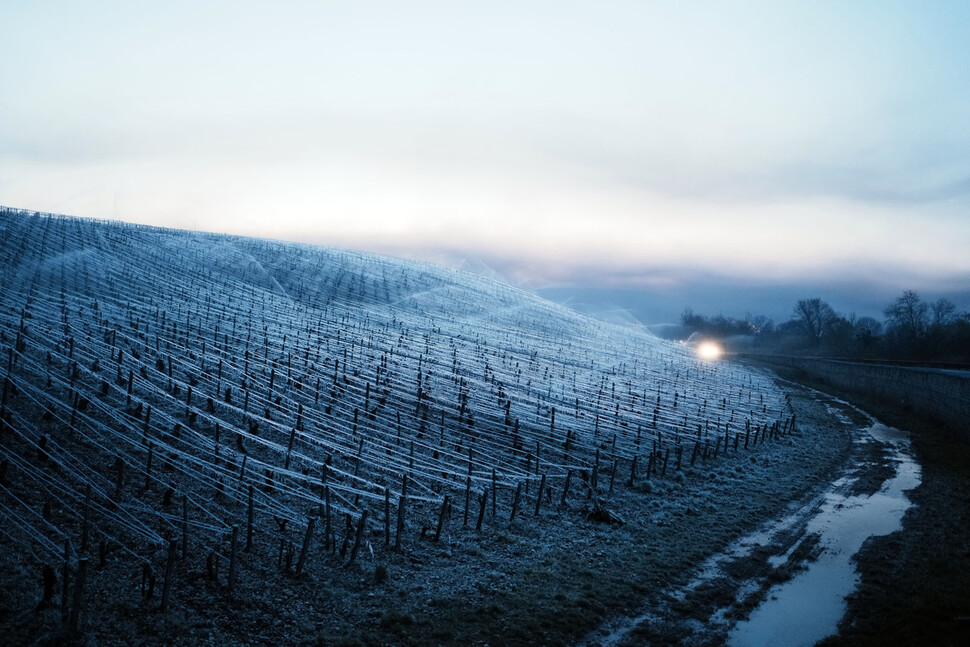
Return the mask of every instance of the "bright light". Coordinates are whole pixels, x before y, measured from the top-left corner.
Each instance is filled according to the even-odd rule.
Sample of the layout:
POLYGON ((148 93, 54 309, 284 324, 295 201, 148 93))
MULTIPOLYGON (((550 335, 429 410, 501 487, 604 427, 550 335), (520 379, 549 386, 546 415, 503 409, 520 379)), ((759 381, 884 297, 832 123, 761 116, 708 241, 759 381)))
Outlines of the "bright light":
POLYGON ((699 356, 700 357, 705 360, 717 360, 723 353, 723 349, 716 343, 710 341, 706 341, 699 344, 696 349, 699 356))

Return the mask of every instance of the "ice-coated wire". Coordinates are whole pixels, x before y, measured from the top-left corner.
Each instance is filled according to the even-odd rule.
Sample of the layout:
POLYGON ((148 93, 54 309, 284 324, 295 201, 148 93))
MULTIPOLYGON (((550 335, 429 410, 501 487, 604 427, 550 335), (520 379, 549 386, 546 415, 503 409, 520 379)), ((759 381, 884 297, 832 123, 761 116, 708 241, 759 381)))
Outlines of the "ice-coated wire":
MULTIPOLYGON (((194 522, 202 532, 217 533, 246 508, 248 485, 256 485, 254 504, 259 513, 297 521, 320 500, 322 466, 327 462, 334 507, 343 512, 380 504, 385 489, 395 490, 403 474, 409 477, 408 500, 433 502, 464 489, 472 446, 472 487, 492 486, 492 468, 499 487, 512 489, 518 482, 591 469, 597 448, 602 454, 601 469, 613 461, 645 460, 646 452, 694 442, 700 422, 705 440, 726 429, 770 423, 783 407, 772 384, 724 365, 703 365, 683 349, 666 346, 637 333, 593 321, 482 278, 350 252, 227 237, 54 219, 42 227, 26 216, 15 221, 10 240, 20 247, 0 246, 5 262, 0 300, 15 307, 0 310, 0 327, 11 345, 18 338, 12 379, 39 410, 52 409, 54 426, 75 417, 75 442, 124 463, 129 474, 142 474, 149 446, 172 471, 153 470, 148 484, 188 494, 194 522), (150 425, 124 411, 129 374, 132 405, 152 406, 150 425), (12 272, 13 249, 26 249, 25 269, 12 272), (87 412, 73 410, 74 391, 88 398, 87 412), (147 266, 172 268, 163 276, 142 271, 147 266), (108 386, 106 398, 94 395, 102 382, 108 386), (217 424, 223 434, 217 445, 212 428, 217 424), (77 365, 77 379, 69 379, 72 361, 77 365)), ((111 478, 84 470, 70 443, 62 449, 52 436, 47 447, 77 484, 89 478, 105 493, 111 478)), ((153 512, 147 499, 135 498, 124 505, 136 518, 153 512)), ((36 441, 44 428, 17 417, 23 434, 36 441)))

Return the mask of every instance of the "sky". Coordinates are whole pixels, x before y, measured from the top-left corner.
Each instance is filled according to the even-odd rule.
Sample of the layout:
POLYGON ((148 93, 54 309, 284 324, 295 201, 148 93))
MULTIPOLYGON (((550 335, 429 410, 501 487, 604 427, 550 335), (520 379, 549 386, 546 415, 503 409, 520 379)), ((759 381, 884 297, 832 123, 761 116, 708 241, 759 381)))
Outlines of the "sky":
POLYGON ((604 298, 660 304, 639 310, 640 319, 667 320, 685 307, 734 316, 759 309, 784 319, 796 299, 817 296, 869 315, 907 288, 948 297, 970 310, 970 3, 962 1, 676 2, 422 2, 197 1, 135 2, 4 0, 0 4, 0 204, 52 212, 350 247, 467 267, 560 297, 599 289, 604 298))

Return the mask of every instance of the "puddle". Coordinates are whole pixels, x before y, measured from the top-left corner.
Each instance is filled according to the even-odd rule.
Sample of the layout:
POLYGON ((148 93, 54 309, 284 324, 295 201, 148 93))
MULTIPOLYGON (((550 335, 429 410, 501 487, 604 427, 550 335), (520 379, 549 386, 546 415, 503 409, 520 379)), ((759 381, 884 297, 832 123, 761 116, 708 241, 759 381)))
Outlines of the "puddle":
POLYGON ((859 584, 853 558, 868 537, 886 535, 901 528, 904 513, 912 504, 904 493, 919 486, 922 472, 910 452, 909 434, 874 421, 866 429, 853 424, 842 412, 831 406, 829 411, 854 429, 854 442, 863 450, 867 444, 878 443, 881 451, 857 451, 857 458, 822 493, 794 505, 778 518, 731 544, 722 552, 706 560, 688 585, 665 590, 659 605, 589 635, 582 645, 634 644, 645 640, 636 634, 647 626, 676 631, 677 642, 687 645, 723 643, 736 647, 781 645, 788 646, 811 645, 837 632, 837 625, 846 612, 846 598, 859 584), (735 603, 715 610, 705 623, 690 617, 678 617, 677 606, 690 608, 697 592, 714 585, 728 586, 735 603), (873 495, 855 494, 861 475, 879 468, 885 470, 887 462, 894 470, 873 495), (766 591, 747 618, 735 624, 734 615, 744 599, 766 591), (770 585, 776 568, 794 572, 789 580, 770 585), (759 561, 761 566, 744 576, 731 575, 739 566, 759 561))
POLYGON ((896 465, 896 475, 885 482, 879 491, 871 496, 847 496, 836 489, 825 494, 823 503, 808 521, 805 533, 818 533, 821 552, 816 560, 805 564, 806 568, 788 581, 770 588, 765 601, 752 612, 748 620, 738 623, 728 635, 728 645, 739 647, 772 645, 809 646, 836 632, 838 623, 846 611, 845 597, 858 586, 858 578, 852 558, 868 537, 885 535, 900 529, 903 515, 912 504, 903 492, 919 486, 921 471, 909 452, 908 434, 877 423, 865 432, 874 440, 884 444, 891 450, 891 459, 896 465))

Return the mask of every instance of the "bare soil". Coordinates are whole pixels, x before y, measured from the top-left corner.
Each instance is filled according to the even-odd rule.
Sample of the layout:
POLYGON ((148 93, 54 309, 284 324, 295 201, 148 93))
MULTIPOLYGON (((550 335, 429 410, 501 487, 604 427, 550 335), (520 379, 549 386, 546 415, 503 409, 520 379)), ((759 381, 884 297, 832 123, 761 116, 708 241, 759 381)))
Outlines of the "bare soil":
MULTIPOLYGON (((78 644, 116 645, 211 644, 258 645, 563 645, 576 643, 611 618, 631 615, 654 603, 669 586, 686 582, 706 558, 778 514, 786 506, 822 488, 846 461, 851 444, 842 426, 810 392, 794 389, 790 397, 799 422, 791 434, 704 460, 678 471, 669 466, 667 477, 640 478, 629 488, 626 474, 617 474, 612 493, 609 474, 601 475, 596 491, 583 479, 575 480, 565 506, 558 505, 561 492, 552 492, 535 516, 535 490, 524 496, 521 514, 513 521, 487 514, 481 532, 463 525, 462 504, 457 503, 439 542, 432 539, 435 510, 414 510, 402 551, 385 551, 382 533, 376 530, 352 566, 337 548, 326 551, 320 541, 312 543, 305 573, 297 577, 279 556, 281 540, 300 543, 299 529, 281 535, 257 536, 253 552, 243 555, 233 598, 226 591, 227 563, 222 562, 215 580, 207 578, 206 555, 193 554, 178 566, 169 612, 159 611, 159 591, 148 601, 140 595, 141 575, 121 554, 108 555, 103 567, 95 561, 78 644), (623 521, 622 525, 586 518, 594 503, 623 521)), ((58 595, 47 609, 40 609, 42 573, 23 565, 31 561, 10 553, 0 556, 0 626, 7 644, 64 644, 58 595)), ((699 620, 726 595, 715 582, 687 604, 682 613, 699 620)), ((650 641, 677 643, 678 623, 659 624, 650 641)))

